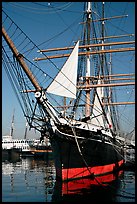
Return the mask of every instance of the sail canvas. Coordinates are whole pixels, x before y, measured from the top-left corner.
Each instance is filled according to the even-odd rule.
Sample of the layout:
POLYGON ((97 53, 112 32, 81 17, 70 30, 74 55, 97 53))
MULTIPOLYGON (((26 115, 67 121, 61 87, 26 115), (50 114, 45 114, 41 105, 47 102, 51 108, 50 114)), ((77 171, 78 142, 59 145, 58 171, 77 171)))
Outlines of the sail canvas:
POLYGON ((47 92, 58 95, 71 98, 76 98, 76 85, 77 75, 78 57, 78 53, 79 41, 78 41, 73 50, 71 54, 66 62, 59 73, 57 75, 54 80, 50 85, 47 90, 47 92))
MULTIPOLYGON (((91 122, 96 125, 104 127, 103 115, 102 108, 100 102, 101 100, 102 102, 103 94, 103 87, 99 87, 96 89, 96 93, 94 103, 92 115, 91 122)), ((101 82, 102 81, 98 80, 98 84, 101 84, 101 82)))

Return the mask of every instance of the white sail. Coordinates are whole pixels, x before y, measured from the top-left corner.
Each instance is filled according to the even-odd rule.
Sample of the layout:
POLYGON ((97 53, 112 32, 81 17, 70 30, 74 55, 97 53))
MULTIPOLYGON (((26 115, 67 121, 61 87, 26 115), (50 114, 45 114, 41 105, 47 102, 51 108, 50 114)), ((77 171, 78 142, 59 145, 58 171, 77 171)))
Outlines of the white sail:
MULTIPOLYGON (((103 94, 104 96, 103 91, 103 87, 97 87, 96 89, 97 95, 96 93, 94 103, 93 110, 91 119, 91 123, 96 125, 104 127, 103 115, 102 108, 99 101, 100 98, 101 103, 102 102, 103 94), (97 96, 98 93, 98 97, 97 96), (99 97, 99 99, 97 98, 99 97)), ((98 80, 98 84, 101 84, 101 80, 98 80)))
POLYGON ((113 129, 113 126, 111 116, 110 106, 108 106, 107 114, 106 114, 109 124, 106 122, 106 126, 107 126, 112 129, 113 129))
POLYGON ((135 146, 135 128, 132 134, 131 141, 131 145, 135 146))
POLYGON ((78 41, 71 54, 64 65, 61 70, 57 75, 54 80, 47 89, 47 92, 58 95, 71 98, 76 98, 76 87, 77 75, 78 57, 78 53, 79 41, 78 41))

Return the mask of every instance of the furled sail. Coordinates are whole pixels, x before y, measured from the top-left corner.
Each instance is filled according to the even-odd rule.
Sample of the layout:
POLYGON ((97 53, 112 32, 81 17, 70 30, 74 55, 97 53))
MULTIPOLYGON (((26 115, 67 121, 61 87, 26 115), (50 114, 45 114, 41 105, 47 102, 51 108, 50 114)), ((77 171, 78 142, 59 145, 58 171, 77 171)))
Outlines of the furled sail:
POLYGON ((47 92, 58 95, 71 98, 76 98, 76 87, 77 75, 78 57, 78 53, 79 41, 78 41, 73 50, 71 54, 60 71, 57 75, 54 80, 47 89, 47 92))
MULTIPOLYGON (((100 102, 100 101, 102 102, 103 94, 104 96, 103 91, 103 87, 97 87, 96 90, 97 94, 96 93, 94 103, 93 110, 91 119, 91 123, 96 125, 104 127, 103 115, 102 108, 100 102), (99 97, 99 99, 98 99, 98 97, 99 97), (99 100, 100 99, 100 100, 99 102, 99 100), (98 96, 97 95, 98 94, 98 96)), ((98 80, 98 84, 101 84, 101 80, 98 80)))

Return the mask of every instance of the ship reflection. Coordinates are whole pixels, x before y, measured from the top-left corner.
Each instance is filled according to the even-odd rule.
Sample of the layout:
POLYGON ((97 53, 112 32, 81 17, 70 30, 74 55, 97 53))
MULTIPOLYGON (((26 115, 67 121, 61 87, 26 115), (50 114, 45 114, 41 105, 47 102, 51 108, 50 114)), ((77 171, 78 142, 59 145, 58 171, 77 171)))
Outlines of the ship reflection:
MULTIPOLYGON (((23 184, 24 194, 28 195, 28 189, 32 189, 34 186, 34 193, 29 195, 32 200, 36 197, 41 200, 42 198, 46 202, 76 202, 100 202, 104 201, 109 202, 116 201, 117 194, 119 191, 121 183, 121 178, 122 180, 124 175, 122 170, 117 173, 118 174, 113 174, 105 175, 101 177, 91 178, 85 178, 77 180, 72 180, 68 182, 62 182, 56 179, 56 176, 54 162, 55 161, 51 160, 46 161, 43 159, 25 158, 27 159, 21 159, 16 161, 12 160, 8 161, 9 160, 2 162, 2 175, 6 177, 6 175, 10 177, 10 181, 11 193, 16 194, 16 188, 17 183, 20 183, 20 188, 22 188, 21 183, 23 184), (39 196, 37 192, 42 192, 39 196), (17 175, 19 176, 17 181, 17 175), (20 182, 20 178, 23 179, 20 182)), ((23 199, 28 199, 24 197, 23 199)))
POLYGON ((91 202, 99 202, 104 201, 109 202, 116 201, 116 199, 117 193, 120 187, 120 177, 121 179, 123 175, 123 171, 120 171, 116 174, 112 174, 106 175, 92 179, 87 178, 83 179, 75 180, 67 182, 61 182, 57 180, 55 184, 52 199, 53 202, 64 201, 73 202, 71 201, 91 202))
POLYGON ((2 168, 3 184, 3 188, 7 193, 4 182, 6 178, 6 182, 8 177, 9 185, 8 183, 10 195, 8 193, 7 196, 12 196, 13 201, 14 200, 19 199, 25 202, 36 200, 38 201, 49 202, 51 201, 52 194, 55 181, 55 172, 54 161, 52 160, 46 160, 38 158, 38 159, 30 157, 24 159, 24 158, 19 160, 14 158, 10 159, 7 159, 2 162, 2 168), (22 188, 23 190, 23 197, 22 194, 22 188), (15 187, 18 185, 18 188, 15 187))

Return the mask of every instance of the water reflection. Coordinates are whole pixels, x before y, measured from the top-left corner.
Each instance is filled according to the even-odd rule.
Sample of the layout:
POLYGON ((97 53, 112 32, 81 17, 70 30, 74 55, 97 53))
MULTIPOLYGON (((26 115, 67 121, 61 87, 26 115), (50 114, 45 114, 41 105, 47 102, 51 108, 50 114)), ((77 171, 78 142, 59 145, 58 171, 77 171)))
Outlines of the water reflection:
POLYGON ((52 201, 78 201, 89 202, 103 201, 101 200, 109 202, 114 201, 116 200, 116 196, 118 191, 120 187, 120 180, 123 176, 123 171, 120 171, 119 174, 112 174, 105 176, 100 177, 93 179, 94 178, 86 179, 82 179, 66 182, 64 182, 56 181, 54 188, 54 192, 53 194, 52 201))
POLYGON ((31 158, 22 159, 18 160, 5 160, 2 164, 2 196, 3 202, 30 202, 34 201, 45 202, 50 202, 53 193, 53 189, 55 181, 55 169, 53 160, 46 161, 41 159, 35 159, 31 157, 31 158))
MULTIPOLYGON (((126 187, 120 182, 124 180, 124 174, 122 170, 117 174, 113 174, 105 175, 101 177, 93 178, 89 178, 74 180, 67 182, 63 182, 63 183, 56 179, 55 167, 53 160, 46 160, 30 158, 13 160, 5 160, 2 164, 2 188, 3 202, 33 202, 31 201, 40 202, 62 202, 66 201, 70 202, 75 200, 75 202, 81 201, 86 202, 100 202, 104 201, 111 202, 118 202, 118 197, 121 193, 121 189, 126 187)), ((128 180, 130 175, 128 175, 126 179, 128 180)), ((133 197, 132 201, 135 199, 133 197)))

